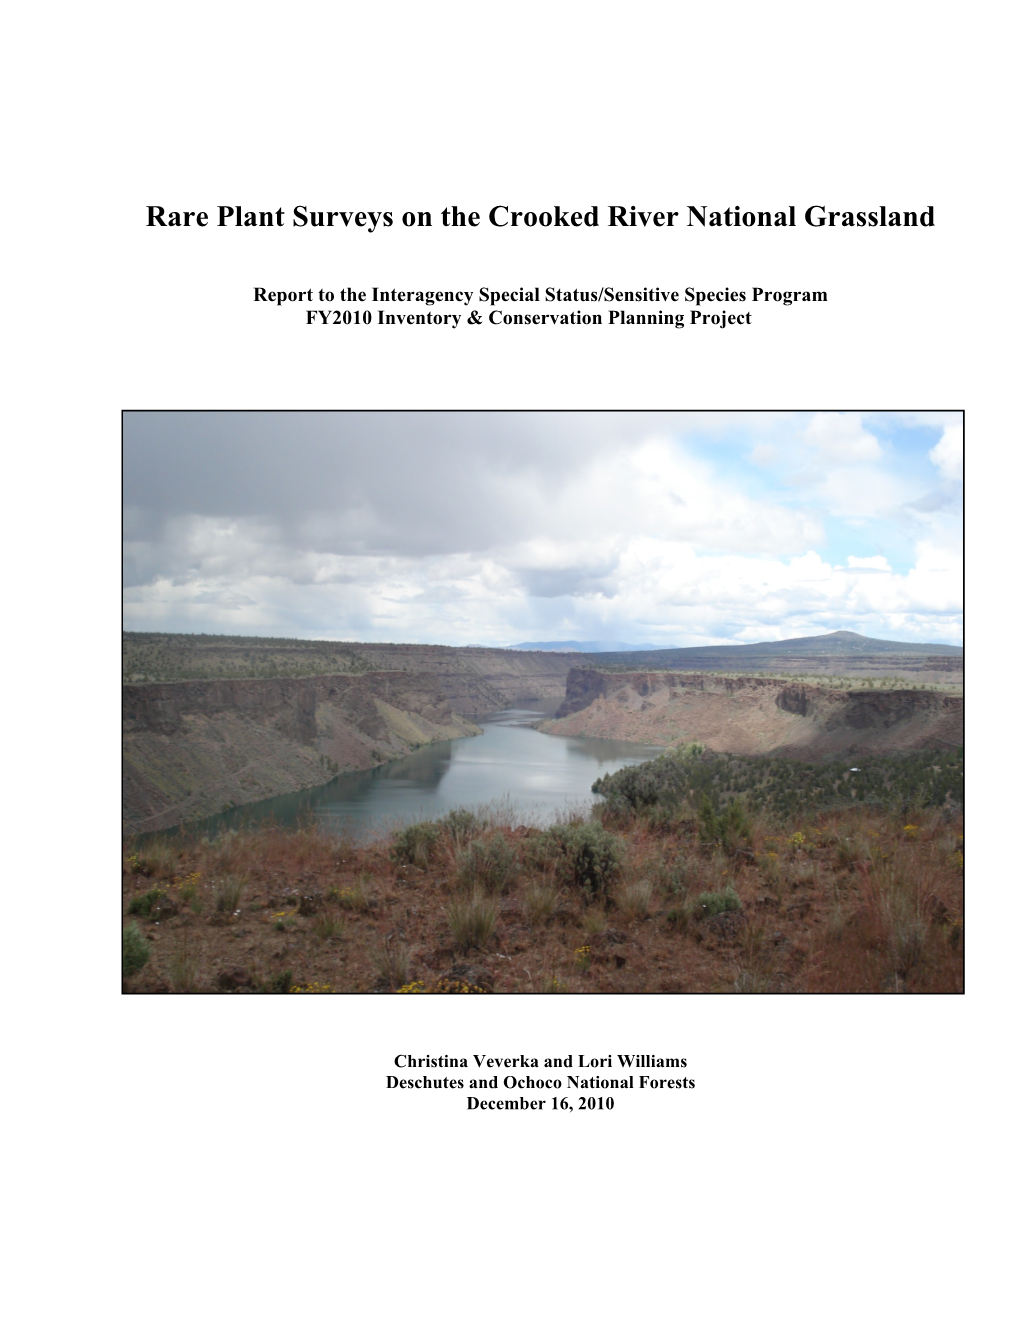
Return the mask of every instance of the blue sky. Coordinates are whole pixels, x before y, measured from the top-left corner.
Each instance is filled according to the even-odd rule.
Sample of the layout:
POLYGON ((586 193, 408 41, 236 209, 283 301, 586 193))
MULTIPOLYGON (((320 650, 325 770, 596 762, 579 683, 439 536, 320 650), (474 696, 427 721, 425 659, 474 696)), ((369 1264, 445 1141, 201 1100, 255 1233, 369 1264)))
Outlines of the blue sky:
POLYGON ((874 636, 922 641, 962 642, 962 418, 946 413, 167 413, 129 414, 125 423, 125 616, 127 628, 496 645, 555 638, 613 639, 671 645, 768 640, 847 628, 874 636))

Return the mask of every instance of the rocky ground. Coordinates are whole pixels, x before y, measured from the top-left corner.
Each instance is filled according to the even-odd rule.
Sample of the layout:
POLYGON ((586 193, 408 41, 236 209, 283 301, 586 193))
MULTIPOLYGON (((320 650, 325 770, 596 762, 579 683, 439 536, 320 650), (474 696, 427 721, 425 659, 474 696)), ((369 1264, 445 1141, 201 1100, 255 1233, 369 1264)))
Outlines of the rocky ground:
POLYGON ((760 819, 727 848, 710 839, 690 817, 662 826, 634 818, 608 830, 576 820, 555 830, 538 830, 504 819, 459 813, 429 830, 356 848, 349 840, 306 831, 259 830, 202 841, 182 839, 124 847, 125 989, 132 993, 640 993, 961 992, 963 988, 962 824, 960 816, 944 810, 902 813, 850 810, 818 813, 777 827, 760 819), (593 889, 580 884, 577 840, 589 829, 616 859, 593 889))

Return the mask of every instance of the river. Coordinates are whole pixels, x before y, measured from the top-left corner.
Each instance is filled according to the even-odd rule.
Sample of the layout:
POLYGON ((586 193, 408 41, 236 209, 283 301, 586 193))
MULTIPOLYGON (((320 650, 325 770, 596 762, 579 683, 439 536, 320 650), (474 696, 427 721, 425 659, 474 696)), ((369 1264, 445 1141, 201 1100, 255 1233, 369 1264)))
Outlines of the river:
POLYGON ((482 736, 434 744, 369 771, 343 774, 323 786, 240 807, 187 827, 206 833, 272 820, 289 827, 312 816, 322 828, 335 833, 347 829, 361 835, 379 832, 400 822, 443 815, 455 807, 475 808, 496 802, 511 803, 519 816, 543 825, 574 806, 587 807, 597 800, 590 792, 591 783, 601 775, 656 757, 663 748, 611 739, 562 737, 542 733, 532 726, 547 712, 522 707, 479 718, 482 736))

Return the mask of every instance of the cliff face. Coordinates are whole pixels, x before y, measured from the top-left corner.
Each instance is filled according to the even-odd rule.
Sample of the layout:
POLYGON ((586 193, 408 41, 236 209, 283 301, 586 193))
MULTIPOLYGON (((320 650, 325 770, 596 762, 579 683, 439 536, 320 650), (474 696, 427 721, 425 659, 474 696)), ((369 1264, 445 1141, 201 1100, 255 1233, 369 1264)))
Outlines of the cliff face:
POLYGON ((365 675, 370 671, 433 675, 455 712, 466 715, 486 713, 527 702, 556 703, 562 701, 567 673, 579 661, 569 654, 517 652, 496 648, 403 644, 346 643, 238 637, 124 633, 124 682, 150 685, 188 680, 275 679, 365 675))
POLYGON ((961 745, 963 738, 963 698, 954 694, 906 689, 833 689, 780 679, 663 672, 613 673, 581 668, 568 675, 566 697, 555 719, 540 726, 547 732, 569 735, 614 737, 661 745, 700 740, 713 750, 750 754, 772 753, 812 761, 839 755, 852 756, 961 745))
POLYGON ((387 672, 300 679, 217 680, 130 685, 123 691, 124 829, 130 832, 164 828, 238 805, 327 782, 339 771, 367 768, 405 754, 419 744, 473 735, 481 731, 454 711, 433 676, 387 672))
POLYGON ((530 702, 548 703, 563 700, 567 675, 577 663, 577 657, 568 654, 514 651, 479 647, 462 648, 405 644, 367 644, 350 644, 350 650, 364 663, 376 668, 434 675, 441 691, 455 712, 464 715, 484 714, 530 702))

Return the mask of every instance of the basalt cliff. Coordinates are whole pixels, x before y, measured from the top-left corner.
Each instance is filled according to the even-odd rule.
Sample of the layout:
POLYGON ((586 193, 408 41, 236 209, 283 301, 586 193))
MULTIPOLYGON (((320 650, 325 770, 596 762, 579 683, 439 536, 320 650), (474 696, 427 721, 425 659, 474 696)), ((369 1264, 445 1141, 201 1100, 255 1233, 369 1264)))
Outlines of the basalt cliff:
POLYGON ((126 832, 152 831, 209 815, 226 808, 325 783, 340 771, 366 769, 404 754, 421 744, 473 735, 481 731, 453 709, 435 675, 392 672, 282 679, 225 679, 127 685, 123 691, 123 827, 126 832))
POLYGON ((569 673, 565 699, 555 718, 538 726, 546 732, 565 735, 610 737, 666 746, 697 740, 713 750, 745 754, 783 755, 806 761, 819 761, 838 756, 854 757, 960 745, 963 741, 963 696, 913 688, 833 688, 782 679, 662 671, 621 673, 580 667, 569 673))

